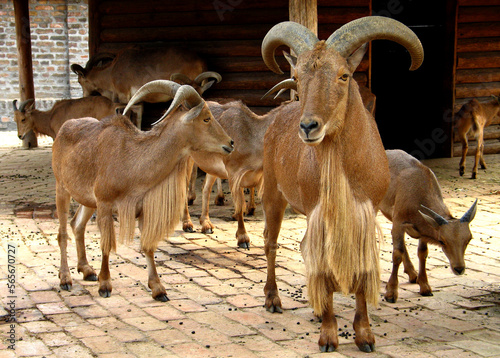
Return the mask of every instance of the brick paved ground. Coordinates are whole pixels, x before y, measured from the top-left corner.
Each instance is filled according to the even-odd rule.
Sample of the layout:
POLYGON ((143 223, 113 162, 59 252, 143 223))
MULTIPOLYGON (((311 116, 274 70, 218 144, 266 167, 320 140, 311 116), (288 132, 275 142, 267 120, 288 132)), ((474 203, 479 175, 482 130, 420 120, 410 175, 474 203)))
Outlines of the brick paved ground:
MULTIPOLYGON (((130 246, 120 245, 111 259, 113 295, 105 299, 98 296, 96 283, 82 281, 76 270, 76 252, 73 240, 69 245, 69 261, 73 277, 72 292, 60 291, 58 278, 59 252, 56 239, 57 221, 53 219, 54 201, 54 181, 50 168, 50 146, 28 151, 20 149, 14 133, 1 133, 0 138, 0 235, 2 243, 0 254, 0 289, 2 300, 0 316, 8 316, 7 267, 7 243, 16 243, 18 250, 16 257, 16 351, 7 350, 10 326, 3 318, 0 324, 0 357, 232 357, 320 357, 317 345, 319 325, 307 303, 303 265, 298 245, 304 233, 305 219, 288 212, 283 225, 277 262, 278 283, 285 310, 283 314, 271 314, 263 310, 265 270, 262 211, 258 209, 256 217, 248 219, 247 225, 253 244, 249 251, 236 249, 234 237, 236 224, 229 220, 232 206, 214 208, 212 215, 217 231, 211 236, 198 233, 186 234, 178 230, 161 244, 156 255, 158 268, 170 299, 168 303, 154 302, 147 287, 146 260, 138 248, 137 240, 130 246)), ((406 276, 401 275, 400 299, 395 305, 380 301, 380 308, 370 308, 372 328, 376 336, 377 351, 370 355, 358 351, 353 339, 354 299, 336 294, 335 305, 339 322, 340 346, 337 352, 320 356, 342 357, 500 357, 500 207, 500 154, 486 157, 490 169, 480 172, 476 181, 458 177, 458 158, 427 162, 435 171, 442 185, 447 204, 456 215, 460 215, 479 197, 479 209, 472 226, 474 236, 466 255, 467 272, 462 276, 453 276, 444 253, 432 246, 428 260, 429 280, 434 290, 434 297, 419 297, 417 285, 407 283, 406 276)), ((381 247, 382 280, 381 297, 391 269, 390 223, 381 217, 385 237, 381 247)), ((98 231, 93 222, 88 227, 87 254, 95 269, 100 267, 98 231)), ((411 258, 416 261, 416 240, 408 240, 411 258)), ((192 211, 194 218, 200 213, 199 196, 192 211)))

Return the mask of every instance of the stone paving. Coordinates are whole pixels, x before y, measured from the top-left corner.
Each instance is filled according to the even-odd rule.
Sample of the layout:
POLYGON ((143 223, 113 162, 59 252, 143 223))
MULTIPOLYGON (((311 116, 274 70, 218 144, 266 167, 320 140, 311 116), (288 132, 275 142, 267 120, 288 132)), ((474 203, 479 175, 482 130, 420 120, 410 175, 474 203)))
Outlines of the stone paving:
MULTIPOLYGON (((378 308, 370 307, 372 329, 376 337, 376 352, 368 355, 357 350, 353 337, 354 298, 335 294, 335 308, 339 324, 340 346, 335 353, 320 353, 317 344, 320 323, 307 304, 303 263, 298 247, 305 230, 305 218, 287 211, 282 229, 277 260, 277 277, 284 308, 284 314, 270 314, 263 309, 266 262, 263 250, 263 217, 260 205, 255 216, 246 221, 252 241, 250 250, 237 249, 235 239, 236 223, 230 220, 232 209, 229 194, 225 207, 212 207, 211 215, 216 229, 213 235, 203 235, 196 220, 200 212, 200 195, 191 209, 197 233, 186 234, 179 229, 161 244, 156 255, 158 269, 170 299, 167 303, 154 301, 147 286, 146 260, 138 247, 138 240, 129 246, 119 245, 116 254, 111 255, 112 294, 110 298, 100 298, 97 283, 83 281, 76 271, 76 251, 72 240, 68 249, 74 288, 69 292, 60 290, 58 281, 59 251, 56 238, 58 224, 54 216, 54 180, 50 167, 51 154, 50 141, 41 141, 41 147, 30 151, 21 149, 14 132, 0 133, 0 235, 2 243, 0 253, 0 290, 2 301, 0 308, 0 357, 308 357, 410 357, 429 358, 500 357, 500 155, 487 156, 488 170, 480 171, 478 180, 458 177, 458 158, 426 161, 440 179, 446 203, 458 217, 479 197, 478 213, 471 226, 474 237, 466 252, 467 271, 463 276, 454 276, 442 251, 430 246, 427 275, 435 296, 423 297, 418 294, 418 285, 407 283, 407 278, 400 269, 400 299, 394 305, 383 301, 384 288, 391 269, 390 223, 380 216, 384 237, 381 243, 381 265, 382 273, 381 300, 378 308), (15 259, 15 299, 8 289, 8 258, 15 259), (8 256, 8 243, 17 246, 15 257, 8 256), (6 323, 14 306, 16 321, 6 323), (15 337, 15 350, 9 349, 11 334, 15 337)), ((86 243, 89 260, 96 270, 100 267, 99 235, 95 223, 89 223, 86 243)), ((416 240, 407 241, 411 258, 416 263, 416 240)))

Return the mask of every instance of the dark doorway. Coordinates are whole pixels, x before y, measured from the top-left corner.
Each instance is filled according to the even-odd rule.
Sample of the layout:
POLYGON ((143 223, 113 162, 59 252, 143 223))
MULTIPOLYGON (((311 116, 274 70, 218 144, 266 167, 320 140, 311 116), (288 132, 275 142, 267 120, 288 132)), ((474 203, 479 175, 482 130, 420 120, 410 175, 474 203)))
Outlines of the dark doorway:
POLYGON ((451 138, 449 110, 452 106, 452 89, 447 85, 453 69, 448 66, 450 48, 446 43, 453 40, 446 37, 447 1, 423 0, 373 0, 373 15, 389 16, 405 24, 417 34, 424 48, 424 63, 418 70, 412 72, 408 70, 410 66, 410 58, 407 51, 401 45, 388 41, 374 41, 372 47, 372 91, 377 96, 376 119, 386 149, 403 149, 419 159, 448 156, 451 138))

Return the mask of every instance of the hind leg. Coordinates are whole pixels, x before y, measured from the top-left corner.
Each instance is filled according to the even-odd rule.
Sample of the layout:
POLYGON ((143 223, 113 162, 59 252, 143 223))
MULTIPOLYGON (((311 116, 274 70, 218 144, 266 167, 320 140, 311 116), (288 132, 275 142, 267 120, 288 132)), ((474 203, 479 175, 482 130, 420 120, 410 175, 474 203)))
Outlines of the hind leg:
POLYGON ((114 221, 112 215, 113 211, 112 210, 113 206, 111 204, 98 202, 97 213, 97 221, 101 236, 102 261, 101 268, 98 278, 99 282, 99 295, 102 297, 110 297, 112 290, 111 280, 109 268, 109 258, 110 252, 116 250, 116 240, 114 226, 114 221))
POLYGON ((72 281, 67 260, 67 244, 68 238, 67 229, 67 225, 70 203, 70 194, 58 183, 56 183, 56 207, 59 220, 59 230, 57 238, 60 250, 60 265, 59 276, 61 289, 70 291, 72 287, 72 281))
POLYGON ((89 281, 97 281, 97 275, 93 268, 89 264, 87 260, 85 246, 85 231, 86 225, 94 213, 95 209, 86 207, 81 204, 70 223, 71 228, 72 227, 76 245, 78 259, 78 263, 77 268, 78 272, 82 272, 84 280, 89 281))

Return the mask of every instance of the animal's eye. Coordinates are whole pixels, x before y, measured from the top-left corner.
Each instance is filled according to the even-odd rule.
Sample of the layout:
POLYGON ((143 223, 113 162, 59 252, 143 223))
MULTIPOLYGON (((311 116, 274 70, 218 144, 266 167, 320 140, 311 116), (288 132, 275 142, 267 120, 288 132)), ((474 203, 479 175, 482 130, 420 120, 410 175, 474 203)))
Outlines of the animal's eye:
POLYGON ((21 121, 21 122, 25 122, 26 120, 24 117, 21 121))
POLYGON ((211 119, 212 118, 208 117, 203 120, 205 123, 209 123, 211 119))
POLYGON ((340 80, 345 81, 347 81, 349 77, 349 75, 347 74, 343 74, 340 78, 340 80))

